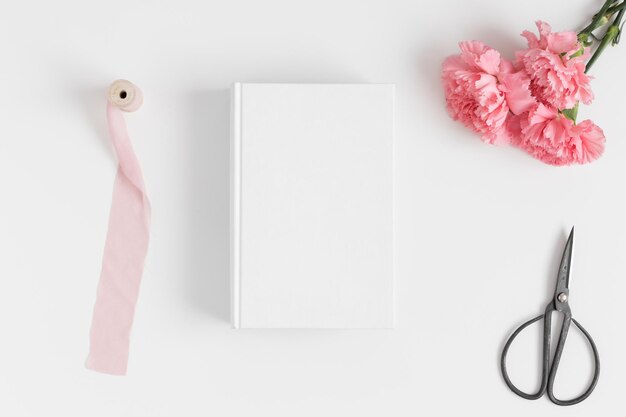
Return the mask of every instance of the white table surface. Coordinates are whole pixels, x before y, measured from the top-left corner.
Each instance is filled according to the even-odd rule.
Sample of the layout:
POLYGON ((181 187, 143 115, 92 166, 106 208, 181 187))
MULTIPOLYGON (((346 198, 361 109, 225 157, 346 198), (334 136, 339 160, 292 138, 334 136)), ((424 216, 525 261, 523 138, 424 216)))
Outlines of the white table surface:
MULTIPOLYGON (((622 267, 626 246, 624 227, 626 208, 626 143, 623 139, 626 45, 607 51, 594 68, 596 102, 579 113, 601 125, 608 137, 606 154, 600 161, 586 167, 556 168, 543 165, 514 149, 490 147, 446 116, 439 79, 441 61, 464 39, 481 39, 509 55, 524 44, 519 32, 534 28, 534 19, 547 19, 557 29, 580 28, 603 2, 599 0, 551 1, 314 1, 59 1, 5 2, 0 15, 2 94, 0 110, 0 415, 7 416, 391 416, 442 415, 575 416, 608 415, 621 409, 626 364, 621 297, 626 291, 622 267), (228 326, 228 179, 229 85, 233 82, 386 82, 397 84, 396 201, 396 329, 388 331, 234 331, 228 326), (129 375, 121 379, 84 370, 90 321, 99 274, 116 163, 106 134, 104 93, 111 80, 123 77, 140 85, 147 99, 143 108, 127 118, 153 204, 153 234, 133 332, 129 375), (565 235, 573 223, 577 229, 571 290, 572 311, 594 336, 600 350, 603 368, 597 390, 586 402, 565 410, 545 400, 523 401, 507 390, 498 371, 499 353, 507 333, 524 320, 541 312, 551 293, 565 235)), ((557 392, 563 396, 579 393, 590 374, 590 353, 574 331, 557 380, 557 392)), ((539 328, 511 352, 511 371, 525 388, 533 388, 538 367, 539 328)))

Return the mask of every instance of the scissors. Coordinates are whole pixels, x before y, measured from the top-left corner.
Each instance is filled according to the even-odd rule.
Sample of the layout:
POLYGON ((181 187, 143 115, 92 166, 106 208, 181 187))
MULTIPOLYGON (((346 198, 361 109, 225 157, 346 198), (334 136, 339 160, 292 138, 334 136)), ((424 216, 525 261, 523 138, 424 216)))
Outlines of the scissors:
POLYGON ((550 400, 556 405, 567 406, 576 404, 584 400, 593 392, 599 378, 600 364, 598 352, 595 343, 590 335, 572 316, 569 304, 569 281, 574 232, 574 228, 572 228, 564 250, 558 273, 555 293, 546 308, 544 313, 526 322, 517 328, 508 339, 502 352, 501 361, 501 369, 503 377, 508 387, 517 395, 528 400, 534 400, 543 396, 546 392, 550 400), (562 400, 555 398, 553 389, 555 378, 571 322, 583 333, 592 349, 595 363, 595 370, 591 383, 583 394, 575 398, 567 400, 562 400), (532 395, 519 390, 511 381, 506 370, 506 360, 508 351, 513 341, 525 328, 542 319, 544 320, 543 345, 543 352, 541 384, 539 390, 532 395), (551 330, 551 316, 554 311, 562 313, 563 317, 560 334, 553 359, 550 361, 550 347, 552 335, 551 330))

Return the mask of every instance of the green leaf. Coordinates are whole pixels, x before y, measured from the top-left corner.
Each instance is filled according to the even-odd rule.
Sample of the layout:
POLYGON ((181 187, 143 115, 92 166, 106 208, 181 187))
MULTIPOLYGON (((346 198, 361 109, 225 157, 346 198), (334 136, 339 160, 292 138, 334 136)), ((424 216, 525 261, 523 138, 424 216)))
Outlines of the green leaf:
POLYGON ((579 106, 578 102, 573 108, 569 109, 565 109, 560 112, 567 118, 573 121, 574 122, 576 122, 577 115, 579 106))

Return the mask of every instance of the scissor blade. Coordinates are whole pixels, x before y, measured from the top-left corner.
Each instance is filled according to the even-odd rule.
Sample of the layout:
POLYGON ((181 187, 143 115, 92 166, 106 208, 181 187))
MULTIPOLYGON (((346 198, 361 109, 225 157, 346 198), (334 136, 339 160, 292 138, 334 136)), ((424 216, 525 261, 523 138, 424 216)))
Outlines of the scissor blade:
POLYGON ((555 296, 556 296, 565 290, 569 289, 569 281, 573 248, 574 227, 572 227, 570 234, 565 247, 559 269, 558 278, 556 287, 555 296))

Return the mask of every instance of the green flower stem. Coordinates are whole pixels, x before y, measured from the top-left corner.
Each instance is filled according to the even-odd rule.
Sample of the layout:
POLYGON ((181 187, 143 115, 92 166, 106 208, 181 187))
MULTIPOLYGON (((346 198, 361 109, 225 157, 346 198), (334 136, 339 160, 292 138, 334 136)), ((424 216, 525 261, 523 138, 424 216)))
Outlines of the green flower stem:
MULTIPOLYGON (((588 36, 595 30, 607 23, 608 23, 608 19, 612 14, 607 13, 613 4, 619 0, 606 0, 599 12, 595 14, 590 24, 581 31, 579 32, 578 36, 584 35, 588 36)), ((618 6, 614 6, 617 7, 621 6, 625 3, 623 3, 618 6)))
POLYGON ((621 32, 623 24, 621 24, 621 21, 626 11, 626 9, 622 8, 618 13, 613 23, 613 25, 618 27, 618 32, 616 36, 612 41, 612 46, 614 46, 619 42, 621 34, 621 32))
MULTIPOLYGON (((619 40, 621 29, 620 27, 621 21, 626 11, 626 0, 619 3, 620 0, 605 0, 605 2, 600 10, 594 15, 590 24, 578 33, 578 38, 583 46, 580 51, 572 56, 581 55, 585 47, 590 46, 594 43, 590 39, 598 39, 591 33, 610 22, 613 16, 617 13, 617 15, 607 30, 593 54, 586 65, 585 72, 589 70, 609 44, 615 45, 619 40)), ((573 108, 561 110, 561 114, 575 123, 577 117, 579 106, 578 101, 573 108)))
POLYGON ((617 38, 620 32, 619 23, 617 24, 613 23, 608 29, 606 33, 602 39, 599 45, 588 62, 586 66, 585 72, 588 72, 589 70, 599 57, 609 44, 612 44, 617 38))
POLYGON ((606 11, 605 15, 612 15, 617 12, 626 8, 626 2, 625 2, 618 5, 612 6, 606 11))

